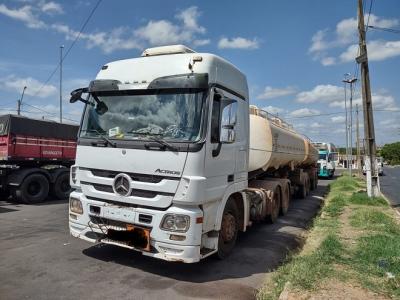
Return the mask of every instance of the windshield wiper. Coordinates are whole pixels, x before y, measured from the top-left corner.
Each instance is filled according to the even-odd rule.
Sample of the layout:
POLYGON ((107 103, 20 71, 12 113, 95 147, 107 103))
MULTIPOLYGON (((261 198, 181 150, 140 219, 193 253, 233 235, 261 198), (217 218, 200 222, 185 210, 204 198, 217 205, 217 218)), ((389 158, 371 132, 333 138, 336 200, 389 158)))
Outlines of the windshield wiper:
MULTIPOLYGON (((173 151, 178 151, 178 148, 177 148, 171 144, 162 139, 158 139, 154 137, 150 136, 147 136, 148 139, 159 144, 164 148, 168 148, 173 151)), ((151 148, 151 145, 149 144, 145 144, 146 149, 147 148, 151 148)))
MULTIPOLYGON (((98 138, 99 136, 105 143, 105 145, 109 145, 115 148, 117 146, 116 143, 113 142, 108 138, 102 134, 102 133, 95 129, 90 129, 92 130, 83 130, 81 131, 88 132, 94 132, 98 134, 98 138)), ((91 144, 96 144, 97 146, 97 143, 93 143, 91 144)))

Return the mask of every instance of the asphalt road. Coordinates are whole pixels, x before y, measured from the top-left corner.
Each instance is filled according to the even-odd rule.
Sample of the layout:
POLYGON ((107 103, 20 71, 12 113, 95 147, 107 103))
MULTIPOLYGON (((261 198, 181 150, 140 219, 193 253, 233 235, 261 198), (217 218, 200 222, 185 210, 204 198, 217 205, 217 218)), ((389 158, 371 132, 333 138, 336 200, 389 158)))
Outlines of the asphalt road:
POLYGON ((278 267, 289 251, 302 245, 308 224, 317 213, 322 201, 322 197, 330 180, 321 180, 318 189, 305 200, 294 200, 287 215, 273 225, 261 224, 255 225, 239 237, 238 243, 233 254, 223 262, 211 257, 195 264, 170 263, 143 256, 139 253, 126 249, 110 245, 95 245, 70 237, 68 230, 68 201, 56 201, 30 206, 0 201, 0 299, 165 299, 253 299, 257 288, 261 286, 268 272, 278 267))
POLYGON ((400 207, 400 166, 394 167, 384 166, 384 172, 383 176, 380 176, 380 182, 381 190, 386 197, 390 200, 392 206, 396 207, 400 207))

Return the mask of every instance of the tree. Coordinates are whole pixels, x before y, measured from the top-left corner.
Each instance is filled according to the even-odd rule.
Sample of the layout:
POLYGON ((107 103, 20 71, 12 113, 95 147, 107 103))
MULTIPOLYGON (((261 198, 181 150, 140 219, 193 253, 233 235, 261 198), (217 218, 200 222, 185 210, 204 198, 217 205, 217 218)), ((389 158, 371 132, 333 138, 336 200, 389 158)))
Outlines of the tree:
POLYGON ((394 142, 396 143, 386 144, 384 145, 381 151, 381 154, 385 161, 386 161, 391 165, 395 165, 400 164, 400 142, 394 142))

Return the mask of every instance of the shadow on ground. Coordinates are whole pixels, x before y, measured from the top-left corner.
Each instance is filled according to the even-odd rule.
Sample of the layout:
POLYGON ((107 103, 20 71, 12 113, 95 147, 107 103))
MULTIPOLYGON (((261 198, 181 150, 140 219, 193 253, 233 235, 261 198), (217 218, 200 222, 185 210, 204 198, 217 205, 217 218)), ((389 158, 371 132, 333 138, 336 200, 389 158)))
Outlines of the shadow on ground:
MULTIPOLYGON (((240 235, 235 249, 231 256, 223 261, 210 257, 195 264, 172 263, 144 256, 137 252, 115 246, 98 244, 82 251, 85 255, 102 261, 116 263, 130 267, 134 270, 136 268, 155 276, 161 276, 167 285, 170 280, 191 283, 202 283, 219 280, 228 279, 243 278, 273 270, 278 267, 287 256, 289 252, 294 251, 303 245, 304 237, 304 231, 310 224, 313 218, 319 211, 323 198, 311 194, 306 200, 294 200, 286 216, 280 218, 277 223, 271 225, 265 224, 257 224, 250 227, 246 233, 240 235)), ((134 282, 138 285, 144 285, 146 289, 160 287, 159 279, 155 279, 154 283, 150 280, 134 282)), ((193 296, 196 292, 196 285, 183 285, 188 296, 193 296)), ((319 195, 327 187, 319 187, 319 195)))

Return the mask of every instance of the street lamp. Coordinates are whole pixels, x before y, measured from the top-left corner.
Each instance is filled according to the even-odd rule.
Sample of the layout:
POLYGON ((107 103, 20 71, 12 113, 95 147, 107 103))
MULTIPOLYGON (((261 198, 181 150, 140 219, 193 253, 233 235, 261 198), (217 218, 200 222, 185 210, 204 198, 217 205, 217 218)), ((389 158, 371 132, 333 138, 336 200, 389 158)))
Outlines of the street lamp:
POLYGON ((347 105, 347 93, 346 84, 345 80, 347 80, 348 76, 352 75, 349 73, 345 73, 344 75, 344 79, 342 80, 344 83, 344 88, 345 106, 345 127, 346 145, 346 149, 345 154, 346 160, 345 158, 346 163, 346 167, 348 170, 349 166, 349 154, 348 152, 349 148, 348 129, 348 124, 347 105))
POLYGON ((24 86, 21 96, 22 97, 18 100, 17 101, 17 114, 20 115, 21 107, 25 91, 27 88, 28 87, 24 86))
MULTIPOLYGON (((349 130, 350 134, 349 136, 350 140, 349 145, 350 143, 350 158, 351 156, 349 167, 349 172, 351 177, 352 175, 352 162, 353 154, 352 156, 353 150, 353 143, 352 139, 353 135, 352 130, 352 110, 353 90, 353 85, 357 80, 358 79, 354 77, 352 78, 345 78, 343 81, 346 87, 347 82, 349 85, 350 83, 350 112, 349 110, 350 119, 349 130)), ((346 114, 347 116, 347 111, 346 114)))

